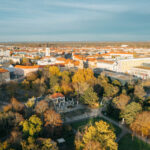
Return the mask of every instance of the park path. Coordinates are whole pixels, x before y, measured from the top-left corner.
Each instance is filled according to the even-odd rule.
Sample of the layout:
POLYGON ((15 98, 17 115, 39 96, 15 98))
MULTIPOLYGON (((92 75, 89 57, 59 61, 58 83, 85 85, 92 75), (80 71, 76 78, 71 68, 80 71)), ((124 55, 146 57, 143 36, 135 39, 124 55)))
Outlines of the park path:
MULTIPOLYGON (((70 119, 68 118, 64 121, 64 125, 65 124, 76 122, 81 120, 90 119, 88 118, 99 117, 97 116, 101 117, 111 123, 122 129, 122 131, 119 135, 116 140, 116 142, 120 142, 119 141, 124 135, 128 133, 133 134, 133 132, 122 124, 118 122, 113 120, 110 118, 106 116, 101 113, 102 109, 91 109, 91 112, 90 113, 86 113, 82 115, 76 116, 70 119)), ((147 139, 136 134, 134 134, 134 136, 147 143, 150 144, 150 140, 147 139)))

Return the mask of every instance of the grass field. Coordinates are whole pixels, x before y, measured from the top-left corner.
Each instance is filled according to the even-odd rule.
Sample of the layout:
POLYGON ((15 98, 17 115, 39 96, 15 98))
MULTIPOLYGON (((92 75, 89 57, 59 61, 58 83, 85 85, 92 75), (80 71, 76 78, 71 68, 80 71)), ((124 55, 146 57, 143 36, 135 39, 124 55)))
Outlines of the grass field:
MULTIPOLYGON (((80 121, 70 124, 73 130, 77 131, 78 129, 81 130, 87 125, 89 124, 93 124, 97 121, 103 120, 104 122, 105 120, 99 117, 97 117, 93 118, 87 119, 80 121)), ((66 132, 64 133, 64 137, 66 141, 67 149, 72 150, 74 150, 74 141, 75 135, 71 130, 70 132, 66 132)), ((106 121, 108 123, 109 123, 111 127, 114 131, 116 134, 117 135, 119 135, 121 133, 121 129, 116 126, 113 125, 106 121)))
POLYGON ((132 136, 129 134, 125 135, 119 142, 119 150, 150 150, 150 144, 145 143, 139 139, 135 137, 134 137, 132 141, 132 136))

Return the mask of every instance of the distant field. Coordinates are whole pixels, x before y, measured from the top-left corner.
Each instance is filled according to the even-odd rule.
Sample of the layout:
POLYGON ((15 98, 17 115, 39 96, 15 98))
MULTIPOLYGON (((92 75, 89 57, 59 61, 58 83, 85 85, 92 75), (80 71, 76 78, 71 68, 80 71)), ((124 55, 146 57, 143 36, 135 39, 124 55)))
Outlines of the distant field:
POLYGON ((146 48, 150 48, 150 42, 118 42, 120 41, 116 42, 98 42, 98 41, 96 42, 92 41, 94 42, 89 41, 87 42, 83 41, 79 42, 71 41, 65 42, 61 41, 63 42, 20 42, 14 43, 16 42, 9 43, 11 42, 7 43, 0 43, 1 45, 5 45, 9 46, 7 45, 16 46, 22 46, 37 47, 45 47, 43 46, 51 47, 49 46, 53 47, 66 46, 75 47, 94 46, 92 47, 97 46, 103 47, 108 46, 119 46, 123 44, 128 45, 131 47, 137 48, 140 47, 146 48))
POLYGON ((150 144, 147 144, 142 141, 139 139, 135 137, 134 137, 132 141, 132 136, 129 134, 125 135, 119 142, 119 150, 150 150, 150 144))

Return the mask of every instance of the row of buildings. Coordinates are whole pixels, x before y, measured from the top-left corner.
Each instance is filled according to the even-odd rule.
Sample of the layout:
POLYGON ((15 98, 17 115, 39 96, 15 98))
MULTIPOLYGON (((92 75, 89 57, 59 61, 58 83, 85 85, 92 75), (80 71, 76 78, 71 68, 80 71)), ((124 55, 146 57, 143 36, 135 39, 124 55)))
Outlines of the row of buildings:
MULTIPOLYGON (((127 75, 131 75, 135 76, 139 78, 146 79, 150 78, 150 57, 145 57, 148 55, 147 51, 149 51, 149 49, 143 50, 144 52, 146 51, 146 54, 144 58, 142 53, 141 58, 139 54, 135 53, 135 49, 131 48, 126 45, 123 45, 119 47, 110 47, 112 46, 105 47, 73 47, 75 48, 69 47, 39 47, 41 48, 21 47, 17 48, 15 47, 11 47, 6 49, 6 47, 2 48, 0 48, 0 59, 1 69, 5 69, 7 71, 1 71, 0 74, 6 74, 10 73, 9 78, 7 74, 6 76, 7 76, 6 82, 7 80, 8 82, 13 75, 17 77, 24 76, 31 72, 36 72, 34 71, 41 70, 44 66, 51 65, 56 65, 60 67, 61 68, 72 68, 76 69, 81 68, 92 68, 96 73, 98 68, 101 71, 109 71, 114 72, 119 74, 122 73, 127 75), (23 58, 28 58, 32 62, 34 62, 34 65, 20 65, 20 61, 21 62, 23 58), (17 65, 4 67, 5 65, 4 64, 9 62, 12 61, 15 65, 17 62, 17 65)), ((0 76, 0 82, 5 79, 0 76)))

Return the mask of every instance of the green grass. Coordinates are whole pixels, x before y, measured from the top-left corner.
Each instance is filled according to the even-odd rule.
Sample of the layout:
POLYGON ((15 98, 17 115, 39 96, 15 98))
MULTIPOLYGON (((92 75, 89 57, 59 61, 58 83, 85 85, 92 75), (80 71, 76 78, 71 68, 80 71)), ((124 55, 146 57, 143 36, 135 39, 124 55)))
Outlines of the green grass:
POLYGON ((119 150, 150 150, 150 144, 148 144, 135 137, 134 136, 132 141, 132 136, 129 134, 125 135, 119 142, 119 150))
POLYGON ((90 124, 94 125, 94 123, 101 120, 105 121, 110 124, 111 128, 115 130, 113 131, 117 134, 115 135, 119 135, 121 133, 121 129, 118 127, 112 124, 100 117, 94 117, 96 118, 92 118, 84 120, 77 122, 71 124, 72 128, 76 129, 75 130, 84 128, 86 125, 90 124))
MULTIPOLYGON (((113 129, 117 136, 118 135, 121 133, 121 129, 116 126, 113 125, 108 122, 102 118, 100 117, 94 117, 96 118, 92 118, 79 121, 75 122, 71 124, 70 125, 72 129, 77 131, 78 129, 81 130, 87 125, 91 125, 90 124, 94 125, 95 122, 98 121, 102 120, 105 121, 110 124, 111 128, 113 129)), ((75 135, 72 130, 70 131, 66 131, 68 130, 64 131, 63 137, 66 141, 67 150, 68 149, 72 150, 76 149, 74 148, 75 144, 74 146, 75 135)))

